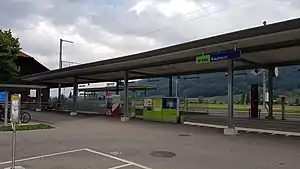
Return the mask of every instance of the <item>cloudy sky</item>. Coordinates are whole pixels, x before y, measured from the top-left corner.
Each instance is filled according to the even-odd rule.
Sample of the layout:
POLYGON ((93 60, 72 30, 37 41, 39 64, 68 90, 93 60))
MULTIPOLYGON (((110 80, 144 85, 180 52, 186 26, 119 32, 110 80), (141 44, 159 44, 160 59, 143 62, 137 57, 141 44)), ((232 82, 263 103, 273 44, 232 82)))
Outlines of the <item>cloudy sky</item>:
POLYGON ((58 66, 58 54, 59 38, 75 41, 74 45, 65 43, 63 60, 78 63, 84 63, 112 58, 188 41, 232 31, 262 25, 263 20, 272 23, 300 17, 300 0, 294 0, 179 0, 0 0, 0 28, 8 29, 12 29, 15 36, 19 37, 23 51, 31 55, 51 69, 56 69, 58 66))

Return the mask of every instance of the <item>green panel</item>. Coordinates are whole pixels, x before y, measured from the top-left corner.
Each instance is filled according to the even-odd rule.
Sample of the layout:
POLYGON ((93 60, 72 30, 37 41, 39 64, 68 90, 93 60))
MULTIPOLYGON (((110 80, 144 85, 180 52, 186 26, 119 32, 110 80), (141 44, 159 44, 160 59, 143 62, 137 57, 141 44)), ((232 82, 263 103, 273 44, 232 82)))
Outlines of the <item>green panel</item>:
POLYGON ((210 63, 211 62, 211 58, 210 55, 200 55, 202 56, 197 56, 196 59, 196 64, 210 63))
POLYGON ((161 115, 161 111, 154 111, 144 110, 143 117, 143 119, 152 120, 161 120, 162 119, 161 115))
POLYGON ((176 109, 162 109, 162 120, 168 122, 175 122, 176 124, 177 120, 177 113, 176 109))

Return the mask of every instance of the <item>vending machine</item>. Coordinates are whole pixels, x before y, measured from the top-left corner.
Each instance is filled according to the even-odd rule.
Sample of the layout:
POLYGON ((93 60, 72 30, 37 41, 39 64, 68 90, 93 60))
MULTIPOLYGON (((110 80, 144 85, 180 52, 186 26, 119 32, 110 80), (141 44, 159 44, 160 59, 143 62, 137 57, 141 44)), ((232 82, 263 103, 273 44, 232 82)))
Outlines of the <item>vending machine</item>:
POLYGON ((108 97, 107 95, 106 104, 106 115, 111 116, 120 116, 121 114, 121 99, 120 95, 109 95, 108 97))
POLYGON ((148 120, 160 121, 167 122, 177 123, 179 119, 179 98, 177 97, 153 97, 149 98, 145 98, 144 100, 144 104, 143 119, 148 120))

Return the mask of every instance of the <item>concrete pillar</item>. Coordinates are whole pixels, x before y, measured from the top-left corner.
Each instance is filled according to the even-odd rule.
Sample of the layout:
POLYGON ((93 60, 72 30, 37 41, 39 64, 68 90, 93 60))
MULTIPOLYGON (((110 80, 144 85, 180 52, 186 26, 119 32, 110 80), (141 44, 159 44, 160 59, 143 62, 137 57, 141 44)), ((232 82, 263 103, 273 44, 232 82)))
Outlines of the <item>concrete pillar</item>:
POLYGON ((8 105, 9 101, 9 91, 5 91, 5 105, 4 120, 4 125, 7 125, 8 123, 8 109, 9 103, 8 105))
POLYGON ((268 69, 268 94, 269 92, 268 97, 269 95, 268 102, 269 100, 268 106, 269 110, 268 113, 268 117, 266 118, 271 119, 275 118, 273 116, 273 84, 274 68, 272 67, 268 69))
POLYGON ((172 97, 173 95, 173 83, 172 78, 173 80, 172 76, 170 77, 169 78, 169 97, 172 97))
POLYGON ((36 89, 36 94, 37 104, 36 111, 41 111, 41 102, 42 98, 41 100, 42 89, 38 88, 40 89, 36 89))
POLYGON ((130 114, 128 108, 128 85, 129 73, 126 69, 124 79, 124 98, 123 103, 124 107, 123 110, 124 114, 122 118, 121 117, 121 121, 128 121, 130 116, 130 114))
POLYGON ((73 108, 71 113, 69 114, 72 116, 76 116, 77 114, 77 110, 78 104, 77 106, 78 96, 78 81, 76 77, 74 78, 73 89, 73 108))

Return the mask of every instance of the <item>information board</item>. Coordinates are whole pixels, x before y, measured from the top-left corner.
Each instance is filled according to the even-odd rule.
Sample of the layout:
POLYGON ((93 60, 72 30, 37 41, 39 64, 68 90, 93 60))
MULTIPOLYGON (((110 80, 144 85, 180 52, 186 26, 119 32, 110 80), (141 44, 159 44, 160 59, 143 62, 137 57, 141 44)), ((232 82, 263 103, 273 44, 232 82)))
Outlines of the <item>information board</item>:
POLYGON ((0 103, 5 103, 6 101, 6 93, 4 92, 0 92, 0 103))
POLYGON ((237 59, 241 58, 241 51, 239 50, 235 51, 233 51, 217 53, 212 54, 208 55, 204 55, 198 56, 196 58, 196 64, 210 63, 211 62, 225 60, 230 60, 237 59))

